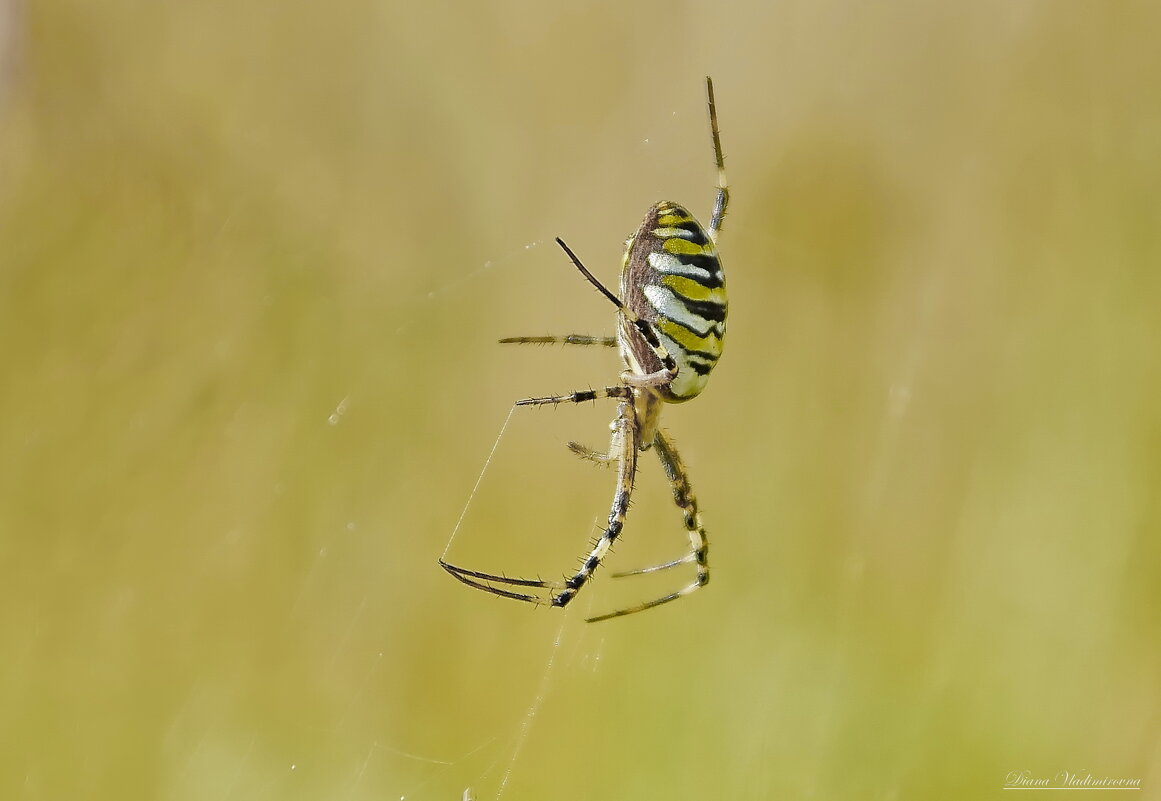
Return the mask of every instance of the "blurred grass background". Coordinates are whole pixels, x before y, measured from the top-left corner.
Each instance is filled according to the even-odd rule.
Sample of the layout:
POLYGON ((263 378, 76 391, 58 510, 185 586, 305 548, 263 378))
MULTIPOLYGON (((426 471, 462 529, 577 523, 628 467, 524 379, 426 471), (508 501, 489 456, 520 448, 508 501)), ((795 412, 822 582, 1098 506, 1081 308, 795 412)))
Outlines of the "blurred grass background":
MULTIPOLYGON (((482 798, 977 799, 997 796, 1009 770, 1139 777, 1145 797, 1161 798, 1161 358, 1161 155, 1159 8, 1150 2, 639 3, 161 3, 3 2, 0 6, 0 798, 23 799, 457 799, 468 785, 482 798), (606 384, 619 369, 611 353, 497 347, 499 335, 612 331, 611 313, 550 242, 561 234, 605 281, 614 284, 622 243, 651 202, 668 197, 708 216, 714 180, 701 82, 714 76, 734 201, 721 243, 732 295, 729 348, 705 396, 664 416, 687 461, 712 541, 713 584, 679 605, 593 627, 582 616, 648 597, 655 586, 600 578, 565 614, 498 601, 455 584, 436 564, 514 398, 606 384)), ((608 508, 614 478, 570 457, 563 441, 604 442, 612 406, 514 414, 449 554, 474 568, 552 576, 571 568, 608 508)), ((676 554, 686 540, 655 461, 648 453, 624 542, 611 561, 622 570, 676 554)))

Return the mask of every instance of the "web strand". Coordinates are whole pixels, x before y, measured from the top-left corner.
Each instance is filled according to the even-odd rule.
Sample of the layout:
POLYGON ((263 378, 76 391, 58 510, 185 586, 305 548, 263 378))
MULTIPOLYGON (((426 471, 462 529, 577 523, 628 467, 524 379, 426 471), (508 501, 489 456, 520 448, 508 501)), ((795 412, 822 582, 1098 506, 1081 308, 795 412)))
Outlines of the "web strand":
POLYGON ((460 529, 468 511, 498 448, 500 442, 506 431, 516 407, 512 405, 491 448, 473 487, 445 546, 442 557, 446 557, 460 529))
POLYGON ((551 651, 535 697, 524 716, 511 757, 505 770, 495 797, 499 801, 504 794, 516 762, 521 754, 522 750, 532 726, 546 698, 567 620, 567 615, 562 615, 561 624, 554 638, 551 651))

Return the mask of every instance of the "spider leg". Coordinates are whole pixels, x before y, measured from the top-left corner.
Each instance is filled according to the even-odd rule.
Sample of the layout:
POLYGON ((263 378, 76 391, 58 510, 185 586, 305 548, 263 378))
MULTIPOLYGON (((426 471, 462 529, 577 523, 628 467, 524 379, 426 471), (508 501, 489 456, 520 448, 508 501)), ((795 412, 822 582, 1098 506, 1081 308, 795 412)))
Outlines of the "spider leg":
POLYGON ((440 564, 449 574, 466 585, 500 596, 540 605, 565 606, 573 599, 599 566, 622 530, 627 513, 636 470, 638 432, 635 408, 632 402, 631 390, 629 397, 622 400, 618 407, 618 415, 614 424, 613 444, 618 452, 614 460, 618 462, 618 479, 607 526, 576 573, 571 577, 562 581, 514 578, 471 570, 453 565, 440 558, 440 564), (549 597, 528 593, 522 593, 495 586, 495 584, 551 591, 549 597))
POLYGON ((590 461, 602 467, 607 467, 618 460, 612 448, 607 452, 601 452, 574 441, 567 442, 568 448, 577 456, 585 460, 590 461))
POLYGON ((515 406, 545 405, 550 404, 555 406, 564 403, 580 403, 608 398, 618 398, 624 400, 633 399, 633 389, 625 385, 617 385, 596 390, 589 390, 579 391, 563 395, 523 399, 516 402, 515 406))
POLYGON ((676 368, 672 370, 664 366, 661 370, 646 374, 635 373, 630 370, 622 371, 620 377, 625 384, 641 388, 662 386, 672 382, 676 375, 676 368))
POLYGON ((508 337, 498 340, 502 344, 532 344, 545 345, 552 344, 575 345, 596 345, 606 347, 616 347, 618 343, 616 337, 610 336, 600 336, 573 334, 558 336, 532 336, 508 337))
POLYGON ((612 450, 617 450, 617 483, 606 527, 577 572, 564 582, 564 589, 552 599, 553 606, 564 606, 577 594, 599 566, 622 531, 627 514, 636 474, 639 433, 636 411, 631 399, 625 399, 618 405, 618 414, 615 424, 612 450))
POLYGON ((690 541, 690 551, 686 556, 658 565, 615 574, 615 577, 633 576, 657 572, 688 563, 697 564, 697 574, 693 581, 681 589, 656 599, 590 619, 593 622, 640 612, 681 598, 706 585, 709 580, 708 553, 708 539, 701 521, 699 510, 683 464, 673 443, 659 430, 654 441, 660 461, 671 483, 675 503, 682 512, 690 541))
POLYGON ((574 454, 582 459, 592 462, 600 467, 607 467, 618 461, 620 449, 618 442, 619 430, 618 420, 614 420, 610 427, 613 433, 608 449, 604 453, 574 441, 568 441, 567 446, 574 454))
POLYGON ((623 317, 637 330, 661 363, 662 369, 644 376, 627 371, 621 374, 622 381, 635 386, 656 386, 670 382, 676 378, 678 371, 677 362, 661 342, 656 329, 651 322, 640 317, 596 278, 583 264, 579 258, 561 238, 557 237, 556 242, 563 249, 575 266, 590 283, 617 307, 623 317))
POLYGON ((493 583, 497 584, 554 590, 564 589, 563 583, 538 580, 512 578, 470 570, 453 565, 440 558, 439 563, 448 573, 461 582, 471 587, 504 597, 542 605, 550 604, 549 600, 535 595, 519 593, 492 586, 493 583))
POLYGON ((712 139, 718 176, 718 187, 715 203, 710 222, 708 233, 711 239, 716 243, 728 207, 729 193, 725 170, 724 157, 722 152, 712 79, 708 75, 706 79, 708 104, 712 139))
POLYGON ((679 558, 660 564, 632 570, 616 572, 610 575, 615 578, 621 578, 649 574, 665 570, 695 561, 695 558, 692 553, 679 558))

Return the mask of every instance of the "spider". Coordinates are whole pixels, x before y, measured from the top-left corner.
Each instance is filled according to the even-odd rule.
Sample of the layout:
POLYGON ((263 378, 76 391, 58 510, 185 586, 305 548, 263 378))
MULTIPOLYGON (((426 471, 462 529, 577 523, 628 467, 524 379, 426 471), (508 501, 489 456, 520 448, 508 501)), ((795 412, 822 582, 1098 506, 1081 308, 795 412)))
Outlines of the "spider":
POLYGON ((649 209, 637 232, 627 240, 621 269, 620 298, 604 286, 559 237, 555 240, 584 278, 618 309, 617 337, 578 335, 504 338, 501 343, 570 344, 618 347, 626 368, 617 385, 556 396, 521 399, 515 406, 576 403, 609 398, 618 400, 609 449, 603 453, 570 441, 569 448, 582 459, 617 467, 617 482, 607 525, 576 572, 562 581, 514 578, 457 567, 440 558, 440 565, 462 583, 500 596, 539 605, 566 606, 589 580, 623 530, 637 469, 638 452, 654 449, 671 484, 674 501, 682 513, 690 542, 689 553, 669 562, 613 575, 619 577, 648 574, 692 563, 697 573, 689 584, 667 595, 588 619, 594 622, 636 613, 682 598, 709 583, 708 540, 684 466, 670 437, 658 427, 663 404, 686 402, 701 393, 722 352, 727 306, 724 278, 716 246, 729 200, 712 81, 706 77, 709 122, 718 176, 717 194, 708 229, 702 227, 683 206, 664 200, 649 209))

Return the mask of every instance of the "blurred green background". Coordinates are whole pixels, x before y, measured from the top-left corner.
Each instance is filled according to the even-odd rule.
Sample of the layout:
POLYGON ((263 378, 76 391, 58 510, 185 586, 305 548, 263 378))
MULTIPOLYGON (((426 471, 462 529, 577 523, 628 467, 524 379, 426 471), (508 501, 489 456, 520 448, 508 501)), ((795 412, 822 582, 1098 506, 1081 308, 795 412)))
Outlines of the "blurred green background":
MULTIPOLYGON (((1141 779, 1140 797, 1161 798, 1161 276, 1161 54, 1156 3, 1013 2, 540 3, 12 2, 0 10, 0 791, 2 799, 459 799, 467 786, 481 799, 976 799, 997 797, 1010 770, 1050 777, 1061 770, 1141 779), (612 332, 612 313, 550 241, 561 234, 603 280, 614 285, 623 241, 653 201, 675 199, 708 218, 714 185, 703 75, 714 76, 734 202, 720 244, 732 296, 728 349, 704 396, 664 415, 688 465, 712 541, 713 582, 704 593, 649 613, 588 627, 582 617, 649 597, 685 576, 612 582, 608 573, 680 554, 686 538, 655 459, 647 453, 623 544, 573 608, 541 611, 467 590, 436 566, 514 399, 614 381, 619 364, 607 350, 498 347, 501 335, 612 332)), ((563 442, 604 443, 613 405, 514 413, 447 555, 477 568, 552 577, 571 570, 607 512, 614 476, 572 458, 563 442)))

